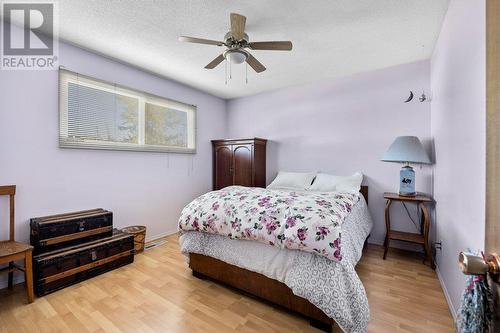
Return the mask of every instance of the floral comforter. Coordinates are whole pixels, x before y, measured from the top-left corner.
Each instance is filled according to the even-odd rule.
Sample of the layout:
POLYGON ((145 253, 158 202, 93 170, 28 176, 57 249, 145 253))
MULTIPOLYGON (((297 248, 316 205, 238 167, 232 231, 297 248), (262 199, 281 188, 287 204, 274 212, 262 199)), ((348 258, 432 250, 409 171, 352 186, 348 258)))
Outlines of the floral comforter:
POLYGON ((179 231, 198 231, 225 236, 235 239, 243 239, 252 240, 282 248, 295 249, 318 254, 334 261, 342 261, 341 246, 341 226, 346 217, 351 212, 353 205, 359 201, 359 193, 332 193, 300 192, 236 186, 231 186, 220 190, 207 193, 194 200, 183 209, 179 222, 179 231))

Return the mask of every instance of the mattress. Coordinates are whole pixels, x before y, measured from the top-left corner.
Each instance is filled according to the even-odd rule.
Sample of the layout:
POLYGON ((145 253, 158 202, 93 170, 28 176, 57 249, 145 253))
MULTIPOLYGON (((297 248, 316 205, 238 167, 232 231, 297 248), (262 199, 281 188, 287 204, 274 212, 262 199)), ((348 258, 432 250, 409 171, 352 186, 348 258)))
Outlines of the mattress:
POLYGON ((373 223, 365 200, 362 196, 354 206, 342 225, 342 261, 338 262, 316 254, 302 251, 276 247, 253 241, 232 239, 219 235, 204 233, 195 231, 185 232, 180 238, 180 243, 183 254, 196 253, 209 256, 225 262, 266 276, 284 283, 297 295, 308 300, 336 322, 346 332, 366 332, 369 320, 369 307, 365 290, 355 270, 356 265, 361 257, 364 242, 371 230, 373 223))

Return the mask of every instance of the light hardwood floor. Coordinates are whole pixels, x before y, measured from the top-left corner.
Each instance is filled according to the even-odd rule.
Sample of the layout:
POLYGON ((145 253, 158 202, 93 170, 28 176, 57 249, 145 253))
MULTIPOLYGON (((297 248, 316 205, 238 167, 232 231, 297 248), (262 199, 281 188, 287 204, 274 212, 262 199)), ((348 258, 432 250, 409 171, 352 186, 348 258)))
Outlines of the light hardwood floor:
MULTIPOLYGON (((308 325, 307 320, 214 283, 193 278, 180 252, 176 236, 169 236, 167 244, 136 256, 135 263, 36 300, 33 304, 27 305, 24 287, 20 284, 12 291, 0 290, 0 332, 190 332, 230 332, 236 330, 242 332, 320 332, 308 325)), ((356 268, 367 290, 371 311, 370 332, 454 332, 453 322, 436 275, 431 269, 423 265, 417 255, 390 249, 387 260, 382 261, 383 248, 370 245, 356 268)))

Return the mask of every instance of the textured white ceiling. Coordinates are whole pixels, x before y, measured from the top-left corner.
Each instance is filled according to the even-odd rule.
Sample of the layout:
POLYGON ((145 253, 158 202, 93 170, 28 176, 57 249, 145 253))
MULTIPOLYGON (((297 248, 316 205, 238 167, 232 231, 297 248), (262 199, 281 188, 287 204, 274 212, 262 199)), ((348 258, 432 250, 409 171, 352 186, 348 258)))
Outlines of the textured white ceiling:
POLYGON ((224 98, 233 98, 289 86, 348 75, 429 58, 435 45, 448 4, 448 0, 254 0, 243 1, 225 0, 196 1, 178 0, 167 1, 152 0, 60 0, 59 4, 60 18, 60 35, 62 39, 192 86, 224 98), (177 40, 178 36, 185 35, 220 40, 229 29, 229 15, 232 11, 247 16, 247 32, 251 41, 282 40, 291 40, 295 48, 290 52, 266 51, 251 51, 268 69, 259 75, 248 68, 249 83, 245 83, 245 65, 233 65, 233 78, 226 86, 224 78, 224 63, 212 71, 202 68, 222 52, 223 47, 182 43, 177 40))

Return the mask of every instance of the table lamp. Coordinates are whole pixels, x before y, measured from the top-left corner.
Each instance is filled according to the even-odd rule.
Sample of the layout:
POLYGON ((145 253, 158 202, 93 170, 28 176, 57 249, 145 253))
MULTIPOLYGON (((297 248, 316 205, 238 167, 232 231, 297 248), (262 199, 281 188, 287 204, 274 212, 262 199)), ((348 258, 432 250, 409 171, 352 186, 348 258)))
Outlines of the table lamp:
POLYGON ((399 136, 393 142, 383 156, 382 161, 390 162, 405 163, 400 172, 400 184, 399 195, 406 196, 416 196, 415 187, 415 173, 413 169, 410 165, 410 163, 423 164, 432 164, 420 141, 417 136, 399 136))

